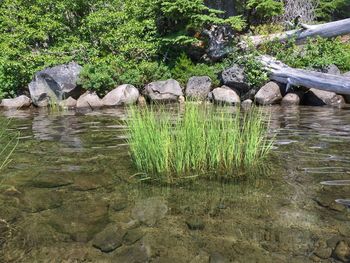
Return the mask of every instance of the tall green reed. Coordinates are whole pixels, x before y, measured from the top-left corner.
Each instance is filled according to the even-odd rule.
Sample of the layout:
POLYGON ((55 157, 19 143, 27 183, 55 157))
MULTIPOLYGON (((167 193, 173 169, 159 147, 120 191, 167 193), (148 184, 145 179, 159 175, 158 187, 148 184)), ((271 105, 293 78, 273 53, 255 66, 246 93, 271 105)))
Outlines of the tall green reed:
POLYGON ((255 108, 247 112, 241 112, 238 108, 231 114, 225 108, 215 108, 186 102, 184 112, 175 116, 165 110, 164 106, 150 106, 140 109, 134 106, 129 107, 129 116, 127 123, 129 130, 128 141, 132 158, 138 170, 147 174, 149 178, 164 179, 170 181, 193 174, 204 174, 212 172, 232 175, 233 177, 238 175, 238 170, 247 169, 258 165, 269 153, 272 147, 272 141, 268 137, 268 122, 262 112, 255 108))
POLYGON ((11 157, 13 153, 17 147, 18 143, 18 133, 9 131, 8 127, 11 121, 3 119, 0 119, 0 170, 4 169, 12 160, 11 157))

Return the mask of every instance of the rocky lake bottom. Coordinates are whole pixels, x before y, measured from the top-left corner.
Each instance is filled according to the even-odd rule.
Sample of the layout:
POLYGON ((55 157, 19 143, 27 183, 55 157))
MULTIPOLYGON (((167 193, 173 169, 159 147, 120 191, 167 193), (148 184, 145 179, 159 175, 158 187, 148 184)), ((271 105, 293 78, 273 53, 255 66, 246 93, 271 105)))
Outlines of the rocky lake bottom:
POLYGON ((126 127, 121 120, 126 118, 124 109, 111 109, 81 114, 70 112, 50 114, 44 110, 1 112, 1 118, 12 118, 10 125, 11 130, 20 132, 20 141, 9 166, 0 175, 0 262, 199 262, 350 262, 350 213, 347 207, 334 201, 338 199, 350 199, 350 185, 321 185, 323 181, 350 180, 350 108, 306 107, 285 107, 275 106, 264 108, 271 113, 271 135, 277 138, 267 168, 253 178, 243 181, 222 181, 214 179, 202 179, 171 186, 139 182, 129 156, 125 135, 126 127))

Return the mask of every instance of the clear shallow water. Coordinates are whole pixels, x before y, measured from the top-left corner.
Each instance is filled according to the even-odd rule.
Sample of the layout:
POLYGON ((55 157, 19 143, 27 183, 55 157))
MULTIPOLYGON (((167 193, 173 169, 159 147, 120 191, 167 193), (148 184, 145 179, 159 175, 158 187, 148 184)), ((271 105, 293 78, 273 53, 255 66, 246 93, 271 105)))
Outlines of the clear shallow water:
POLYGON ((340 199, 350 199, 350 186, 321 185, 321 182, 335 180, 350 180, 350 109, 306 107, 286 108, 275 107, 266 109, 272 110, 271 133, 276 134, 276 143, 271 157, 269 173, 255 179, 243 182, 225 182, 199 180, 191 184, 168 187, 138 183, 133 177, 137 172, 132 166, 125 141, 125 127, 120 120, 126 117, 123 109, 78 114, 71 112, 51 115, 44 111, 2 112, 3 117, 13 117, 11 129, 21 131, 20 143, 11 163, 1 174, 0 197, 0 262, 210 262, 223 258, 229 262, 313 262, 321 259, 325 262, 334 262, 336 244, 343 240, 348 242, 350 235, 350 213, 345 206, 334 201, 340 199), (107 253, 101 251, 100 245, 118 247, 107 253), (115 233, 108 230, 115 226, 115 233))

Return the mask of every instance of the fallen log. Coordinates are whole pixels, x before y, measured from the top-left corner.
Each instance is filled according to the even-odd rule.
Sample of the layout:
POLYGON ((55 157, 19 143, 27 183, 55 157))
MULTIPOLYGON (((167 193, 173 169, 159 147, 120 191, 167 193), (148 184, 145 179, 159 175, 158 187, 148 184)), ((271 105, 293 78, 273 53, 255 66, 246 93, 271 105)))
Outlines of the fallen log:
POLYGON ((293 30, 281 33, 278 33, 265 36, 260 35, 258 36, 253 36, 245 37, 239 45, 243 47, 250 43, 254 45, 254 46, 258 46, 264 43, 275 40, 281 41, 285 41, 291 38, 295 38, 297 43, 303 43, 307 38, 311 38, 319 36, 325 38, 329 38, 344 35, 350 34, 350 18, 346 19, 328 23, 316 25, 309 25, 301 24, 301 29, 293 30))
POLYGON ((268 71, 270 79, 278 82, 287 84, 287 90, 291 86, 300 86, 308 88, 313 88, 333 92, 344 95, 350 95, 350 78, 348 77, 318 72, 309 70, 297 69, 288 66, 270 56, 258 56, 258 61, 262 63, 265 69, 268 71))

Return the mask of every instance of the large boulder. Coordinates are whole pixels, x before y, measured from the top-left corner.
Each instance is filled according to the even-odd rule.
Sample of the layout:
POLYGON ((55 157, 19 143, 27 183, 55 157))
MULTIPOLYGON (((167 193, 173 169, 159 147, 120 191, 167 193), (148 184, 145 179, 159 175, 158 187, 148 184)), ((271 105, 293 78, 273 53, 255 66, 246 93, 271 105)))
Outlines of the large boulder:
POLYGON ((173 102, 178 101, 179 97, 184 95, 183 94, 182 89, 180 85, 177 81, 173 79, 168 79, 170 80, 163 81, 159 81, 153 82, 147 85, 144 90, 143 93, 145 97, 152 101, 159 102, 173 102))
POLYGON ((81 94, 81 88, 77 83, 82 67, 76 63, 74 62, 68 64, 60 65, 37 72, 29 86, 30 95, 34 105, 41 107, 48 106, 50 100, 59 101, 65 98, 71 97, 78 98, 81 94))
POLYGON ((21 95, 21 96, 11 99, 3 99, 0 105, 2 107, 9 109, 17 109, 26 108, 31 106, 31 99, 24 95, 21 95))
POLYGON ((215 103, 220 104, 226 104, 233 105, 240 104, 241 101, 239 95, 233 90, 228 87, 224 86, 223 87, 214 89, 209 95, 209 99, 215 103))
POLYGON ((66 109, 72 109, 76 108, 77 104, 77 100, 73 99, 75 98, 69 97, 68 99, 64 100, 59 103, 60 106, 66 109))
POLYGON ((220 77, 221 83, 226 86, 228 86, 237 90, 238 91, 240 96, 244 95, 244 94, 250 90, 249 85, 247 82, 244 69, 243 67, 236 64, 220 73, 220 77))
POLYGON ((334 106, 342 106, 346 103, 344 99, 341 95, 337 95, 336 93, 312 88, 307 92, 305 94, 303 100, 303 104, 309 105, 312 106, 321 106, 325 105, 334 106))
POLYGON ((282 98, 281 105, 286 106, 300 105, 303 94, 302 92, 291 92, 287 94, 282 98))
POLYGON ((103 105, 106 106, 111 107, 116 106, 127 105, 136 103, 140 95, 138 90, 132 85, 128 84, 124 84, 114 89, 105 95, 105 96, 102 100, 103 105))
POLYGON ((348 77, 350 78, 350 71, 345 73, 344 72, 343 76, 348 77))
POLYGON ((255 100, 258 104, 263 105, 270 105, 278 103, 282 100, 282 91, 280 85, 275 82, 270 81, 272 82, 269 82, 260 89, 255 96, 255 100))
POLYGON ((207 98, 210 91, 211 91, 212 81, 209 76, 201 76, 199 77, 191 77, 188 82, 187 84, 185 93, 188 98, 195 99, 203 100, 207 98))
POLYGON ((77 99, 77 103, 76 107, 82 109, 98 109, 103 107, 103 104, 101 100, 95 92, 91 92, 87 91, 87 92, 80 96, 78 100, 77 99))

